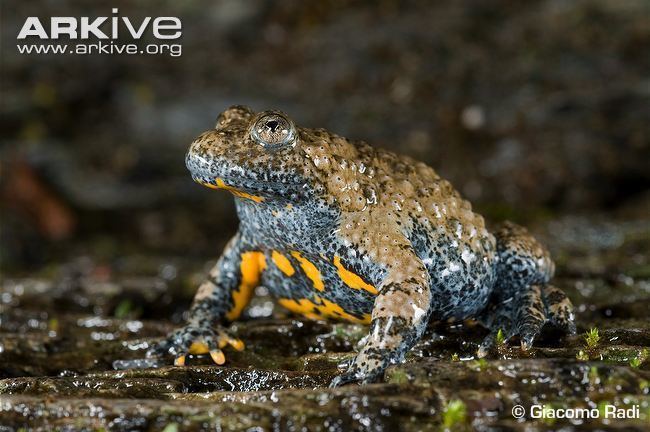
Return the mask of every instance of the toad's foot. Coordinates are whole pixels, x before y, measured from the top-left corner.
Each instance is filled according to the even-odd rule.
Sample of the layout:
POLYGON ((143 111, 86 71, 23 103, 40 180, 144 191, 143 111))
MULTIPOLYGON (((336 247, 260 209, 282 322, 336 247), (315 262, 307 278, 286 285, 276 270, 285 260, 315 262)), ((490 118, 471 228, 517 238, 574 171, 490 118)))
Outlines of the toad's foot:
POLYGON ((345 362, 341 366, 345 367, 346 371, 334 378, 330 384, 330 388, 333 388, 352 383, 357 383, 366 384, 379 381, 383 376, 384 371, 390 362, 391 352, 383 352, 363 350, 355 357, 345 362))
POLYGON ((485 357, 497 342, 499 331, 501 331, 503 342, 507 341, 513 337, 518 336, 523 350, 528 350, 545 325, 549 323, 571 336, 576 334, 575 318, 571 302, 563 291, 553 286, 533 285, 505 300, 492 302, 480 318, 481 323, 490 330, 478 349, 478 357, 485 357))
POLYGON ((182 367, 185 363, 186 354, 204 354, 208 353, 214 362, 219 365, 224 364, 226 359, 222 349, 228 345, 232 346, 235 350, 240 351, 244 350, 244 344, 241 340, 234 337, 222 326, 210 327, 205 327, 189 324, 184 327, 178 329, 173 332, 166 338, 151 348, 147 353, 147 357, 162 357, 171 354, 175 356, 174 365, 182 367))

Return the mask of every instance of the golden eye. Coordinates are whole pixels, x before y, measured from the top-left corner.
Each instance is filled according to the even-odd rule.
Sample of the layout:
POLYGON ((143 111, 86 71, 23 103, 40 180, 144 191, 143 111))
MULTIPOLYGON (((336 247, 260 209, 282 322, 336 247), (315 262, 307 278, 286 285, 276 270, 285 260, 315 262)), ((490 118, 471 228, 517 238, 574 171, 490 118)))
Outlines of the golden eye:
POLYGON ((250 131, 252 139, 265 148, 271 150, 279 149, 290 146, 295 146, 297 136, 294 124, 290 119, 283 114, 275 111, 268 111, 260 114, 254 123, 250 131))

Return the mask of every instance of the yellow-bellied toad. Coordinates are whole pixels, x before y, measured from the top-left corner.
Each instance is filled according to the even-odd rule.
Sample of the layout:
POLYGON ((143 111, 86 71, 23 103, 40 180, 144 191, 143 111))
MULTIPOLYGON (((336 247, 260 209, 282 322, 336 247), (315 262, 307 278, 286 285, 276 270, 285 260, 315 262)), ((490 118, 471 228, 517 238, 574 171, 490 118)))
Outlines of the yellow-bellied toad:
POLYGON ((269 111, 256 114, 246 107, 234 106, 220 115, 215 128, 204 133, 191 144, 185 161, 195 181, 203 185, 233 192, 241 225, 204 283, 199 287, 190 314, 189 323, 151 350, 150 354, 177 354, 177 364, 183 364, 186 352, 209 352, 217 364, 226 361, 221 350, 227 343, 240 350, 244 344, 230 336, 223 325, 238 318, 258 284, 264 284, 283 307, 313 319, 330 318, 370 324, 368 337, 346 372, 333 381, 332 386, 354 381, 369 382, 379 379, 387 365, 400 361, 422 334, 429 320, 477 318, 491 331, 478 351, 484 355, 500 328, 507 339, 518 335, 524 348, 529 347, 545 323, 549 321, 568 332, 575 332, 571 303, 561 290, 548 285, 555 268, 547 251, 524 228, 508 223, 492 234, 486 228, 483 220, 447 181, 426 164, 358 142, 353 142, 322 129, 297 128, 283 113, 269 111))

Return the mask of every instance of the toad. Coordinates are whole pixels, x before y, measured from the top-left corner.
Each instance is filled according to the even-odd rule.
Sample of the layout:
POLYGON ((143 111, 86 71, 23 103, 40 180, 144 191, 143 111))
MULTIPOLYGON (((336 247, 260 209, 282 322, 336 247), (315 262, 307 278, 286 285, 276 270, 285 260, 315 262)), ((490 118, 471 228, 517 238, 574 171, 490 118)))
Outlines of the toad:
POLYGON ((346 371, 333 380, 332 387, 351 382, 367 383, 380 380, 387 366, 400 361, 421 337, 429 321, 476 319, 490 330, 477 351, 480 356, 487 354, 500 330, 507 341, 517 336, 523 349, 529 349, 544 325, 548 323, 568 333, 576 333, 572 303, 561 290, 549 284, 555 268, 548 251, 522 227, 508 222, 489 232, 482 216, 444 179, 423 162, 338 136, 326 130, 297 127, 287 115, 277 111, 254 112, 244 106, 234 106, 219 115, 215 127, 203 133, 191 144, 185 160, 194 181, 206 187, 228 191, 234 196, 240 227, 197 292, 186 324, 150 350, 149 355, 176 355, 175 365, 183 365, 187 353, 209 353, 216 364, 225 363, 223 349, 227 344, 240 351, 245 345, 229 333, 227 324, 239 318, 260 283, 264 285, 283 308, 311 319, 333 319, 369 325, 368 333, 346 371))

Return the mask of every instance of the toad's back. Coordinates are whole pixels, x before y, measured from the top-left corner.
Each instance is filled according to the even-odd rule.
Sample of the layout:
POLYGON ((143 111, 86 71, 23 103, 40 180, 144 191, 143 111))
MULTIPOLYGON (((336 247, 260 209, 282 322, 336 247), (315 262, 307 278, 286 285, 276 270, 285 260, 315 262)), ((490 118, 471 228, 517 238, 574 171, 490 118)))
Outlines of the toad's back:
MULTIPOLYGON (((433 309, 442 318, 471 316, 486 305, 495 279, 495 239, 487 230, 482 216, 473 212, 470 203, 462 198, 449 182, 441 178, 431 167, 410 158, 372 147, 362 142, 350 142, 328 134, 328 141, 332 144, 328 151, 330 159, 324 168, 329 178, 327 190, 332 205, 340 211, 340 235, 362 254, 368 254, 374 262, 383 262, 399 255, 399 248, 413 248, 426 267, 434 294, 433 309)), ((323 155, 309 155, 315 159, 323 159, 323 155)))

